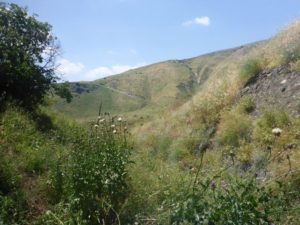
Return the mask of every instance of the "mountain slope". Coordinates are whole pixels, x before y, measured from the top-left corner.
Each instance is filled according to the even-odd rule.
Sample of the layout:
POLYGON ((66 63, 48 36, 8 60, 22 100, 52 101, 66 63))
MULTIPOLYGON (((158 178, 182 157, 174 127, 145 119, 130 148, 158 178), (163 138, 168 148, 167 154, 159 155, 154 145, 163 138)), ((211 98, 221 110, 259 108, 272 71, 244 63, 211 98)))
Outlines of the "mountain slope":
POLYGON ((150 115, 157 112, 161 112, 165 110, 182 104, 199 90, 203 86, 210 75, 215 72, 218 65, 223 64, 234 55, 241 55, 246 54, 257 45, 253 44, 232 49, 212 53, 194 58, 183 60, 172 60, 143 67, 128 71, 122 74, 109 77, 91 82, 83 82, 71 83, 72 92, 75 97, 71 104, 66 104, 60 100, 56 103, 55 108, 59 111, 70 116, 78 119, 92 117, 98 109, 100 101, 103 103, 103 109, 112 113, 138 113, 142 115, 150 115))

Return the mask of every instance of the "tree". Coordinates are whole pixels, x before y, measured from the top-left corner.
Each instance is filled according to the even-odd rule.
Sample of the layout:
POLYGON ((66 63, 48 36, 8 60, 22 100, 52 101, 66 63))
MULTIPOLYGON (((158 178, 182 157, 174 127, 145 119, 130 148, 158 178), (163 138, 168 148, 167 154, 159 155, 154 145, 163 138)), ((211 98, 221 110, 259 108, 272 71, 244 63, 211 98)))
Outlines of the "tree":
MULTIPOLYGON (((55 57, 57 56, 59 48, 56 37, 51 32, 52 27, 48 23, 44 23, 37 20, 36 15, 29 15, 27 9, 19 6, 15 4, 11 4, 0 2, 0 108, 9 100, 14 100, 22 106, 28 109, 33 109, 39 104, 43 102, 45 96, 50 89, 61 90, 55 86, 59 79, 55 74, 55 57)), ((67 94, 65 88, 64 91, 56 91, 64 97, 68 96, 69 100, 72 98, 67 94)))

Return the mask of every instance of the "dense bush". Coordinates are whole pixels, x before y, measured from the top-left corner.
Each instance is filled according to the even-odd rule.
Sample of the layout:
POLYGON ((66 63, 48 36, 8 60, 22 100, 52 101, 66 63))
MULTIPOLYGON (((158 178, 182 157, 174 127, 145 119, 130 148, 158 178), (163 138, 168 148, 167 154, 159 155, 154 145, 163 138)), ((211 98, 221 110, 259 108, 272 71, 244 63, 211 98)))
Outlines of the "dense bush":
POLYGON ((1 81, 0 86, 0 110, 8 100, 14 100, 24 107, 30 109, 35 108, 37 104, 41 103, 50 88, 55 87, 57 94, 65 98, 69 101, 71 100, 70 93, 65 85, 59 86, 54 85, 58 79, 54 72, 54 59, 58 52, 58 46, 56 42, 56 38, 51 34, 51 26, 47 23, 43 23, 37 20, 35 16, 30 16, 26 9, 22 8, 15 4, 7 4, 0 1, 0 77, 1 81))

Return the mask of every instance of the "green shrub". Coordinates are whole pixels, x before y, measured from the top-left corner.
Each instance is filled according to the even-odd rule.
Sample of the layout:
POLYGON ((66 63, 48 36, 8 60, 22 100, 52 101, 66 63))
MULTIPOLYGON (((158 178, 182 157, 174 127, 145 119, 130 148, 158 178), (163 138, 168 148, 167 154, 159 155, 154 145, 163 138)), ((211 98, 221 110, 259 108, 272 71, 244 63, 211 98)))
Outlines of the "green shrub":
POLYGON ((80 215, 81 219, 89 224, 111 224, 119 218, 117 213, 126 197, 128 192, 126 180, 128 176, 127 171, 127 166, 129 162, 130 147, 127 138, 127 129, 122 121, 114 121, 110 117, 99 119, 96 124, 92 124, 91 131, 86 133, 79 130, 74 130, 76 139, 74 141, 69 164, 67 191, 69 195, 69 200, 72 212, 76 215, 80 215))
POLYGON ((21 221, 25 221, 25 217, 27 209, 25 197, 24 193, 20 191, 15 191, 9 195, 3 196, 0 193, 0 224, 25 224, 21 221))
POLYGON ((238 109, 239 109, 241 113, 250 113, 254 111, 256 107, 256 106, 255 102, 251 96, 247 96, 243 97, 240 101, 239 106, 238 104, 238 109))
POLYGON ((263 69, 261 63, 259 59, 249 59, 249 60, 245 62, 240 71, 239 76, 242 82, 246 82, 260 73, 262 70, 263 69))
POLYGON ((221 145, 226 146, 235 147, 239 147, 241 141, 246 141, 246 142, 250 141, 252 130, 252 123, 251 118, 247 115, 239 113, 235 110, 227 113, 224 113, 221 119, 218 132, 217 134, 221 145))
POLYGON ((0 152, 0 195, 3 194, 8 194, 14 191, 15 191, 19 184, 20 180, 20 178, 16 170, 13 166, 11 162, 9 162, 2 152, 0 152))
POLYGON ((223 225, 230 224, 235 225, 246 224, 270 224, 279 220, 280 212, 285 210, 281 207, 284 202, 284 194, 279 194, 275 195, 272 190, 259 185, 254 179, 247 180, 231 179, 227 182, 207 179, 205 182, 201 182, 196 188, 189 192, 187 194, 182 202, 175 203, 171 213, 171 224, 181 225, 182 224, 218 224, 223 225))
POLYGON ((253 136, 256 141, 261 144, 269 145, 273 143, 275 139, 274 135, 272 133, 272 129, 277 127, 282 129, 283 128, 287 126, 290 122, 290 120, 289 116, 285 111, 281 110, 267 110, 261 115, 256 124, 254 129, 253 136))

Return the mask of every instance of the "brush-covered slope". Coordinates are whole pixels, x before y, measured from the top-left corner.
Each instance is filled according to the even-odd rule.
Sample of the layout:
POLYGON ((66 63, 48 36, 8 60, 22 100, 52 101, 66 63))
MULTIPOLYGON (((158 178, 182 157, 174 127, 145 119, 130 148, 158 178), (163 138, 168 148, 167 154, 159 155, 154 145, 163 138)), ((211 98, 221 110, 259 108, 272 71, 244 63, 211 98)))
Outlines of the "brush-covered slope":
POLYGON ((97 112, 100 102, 102 102, 103 110, 113 113, 136 112, 142 114, 151 114, 155 112, 161 112, 172 107, 180 105, 197 92, 205 83, 208 78, 220 64, 226 62, 231 56, 235 55, 239 56, 247 53, 256 45, 254 44, 209 54, 194 58, 183 60, 172 60, 143 67, 137 69, 131 70, 119 75, 109 77, 91 82, 81 82, 71 83, 71 88, 74 96, 73 103, 67 104, 60 100, 55 104, 55 108, 59 111, 78 119, 90 117, 97 112))

